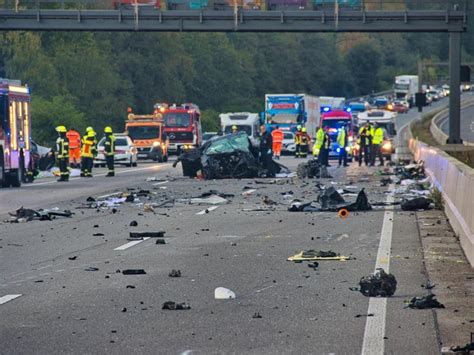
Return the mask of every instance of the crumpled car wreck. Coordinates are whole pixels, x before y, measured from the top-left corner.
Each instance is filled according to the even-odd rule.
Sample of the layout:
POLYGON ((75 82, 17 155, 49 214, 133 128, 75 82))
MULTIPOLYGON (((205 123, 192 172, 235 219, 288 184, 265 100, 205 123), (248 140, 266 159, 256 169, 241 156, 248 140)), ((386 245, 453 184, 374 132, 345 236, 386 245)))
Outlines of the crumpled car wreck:
POLYGON ((184 176, 195 177, 200 175, 205 179, 249 178, 264 177, 273 177, 278 173, 289 173, 289 169, 268 158, 268 166, 264 166, 259 157, 259 151, 253 147, 246 133, 244 132, 239 132, 212 139, 200 147, 184 153, 180 155, 173 165, 174 168, 181 161, 184 176))

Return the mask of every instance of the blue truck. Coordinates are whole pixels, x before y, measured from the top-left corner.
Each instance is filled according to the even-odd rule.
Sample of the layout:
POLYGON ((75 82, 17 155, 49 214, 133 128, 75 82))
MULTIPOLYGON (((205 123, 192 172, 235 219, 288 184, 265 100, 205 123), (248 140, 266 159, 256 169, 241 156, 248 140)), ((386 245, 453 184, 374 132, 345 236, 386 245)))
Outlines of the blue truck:
POLYGON ((264 115, 266 125, 271 129, 278 125, 282 129, 295 132, 299 125, 307 128, 307 131, 311 138, 314 138, 317 127, 318 128, 320 120, 320 103, 318 97, 305 94, 265 94, 265 110, 264 115))

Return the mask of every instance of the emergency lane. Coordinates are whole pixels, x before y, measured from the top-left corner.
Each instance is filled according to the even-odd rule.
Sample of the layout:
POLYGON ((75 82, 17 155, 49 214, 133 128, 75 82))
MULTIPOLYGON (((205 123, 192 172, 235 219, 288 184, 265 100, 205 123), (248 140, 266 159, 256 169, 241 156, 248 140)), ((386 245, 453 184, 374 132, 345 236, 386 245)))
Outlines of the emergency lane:
MULTIPOLYGON (((209 213, 198 214, 205 207, 183 204, 146 213, 134 204, 120 206, 117 213, 86 210, 69 219, 1 225, 0 295, 22 295, 0 306, 4 320, 0 325, 4 352, 23 352, 34 347, 39 352, 137 352, 181 353, 187 351, 198 353, 214 353, 225 349, 237 353, 362 353, 363 349, 370 353, 437 353, 436 325, 431 311, 412 311, 403 309, 403 300, 419 293, 419 285, 425 282, 415 214, 396 210, 388 215, 383 209, 351 214, 345 220, 330 212, 304 213, 287 213, 281 194, 290 190, 299 197, 307 195, 313 184, 270 183, 256 184, 252 179, 204 181, 189 179, 172 179, 167 183, 154 186, 170 196, 195 196, 210 189, 234 195, 229 204, 223 204, 209 213), (361 276, 370 275, 380 260, 377 256, 388 224, 393 223, 390 255, 382 254, 399 281, 396 296, 386 300, 386 310, 369 317, 369 299, 348 289, 357 284, 361 276), (348 261, 324 261, 316 270, 285 260, 290 256, 307 249, 330 250, 353 257, 348 261), (156 244, 154 238, 142 241, 123 250, 132 219, 137 221, 139 230, 165 230, 168 245, 156 244), (376 325, 385 329, 382 347, 364 347, 371 334, 366 325, 371 317, 380 320, 376 325), (220 286, 236 291, 237 300, 213 300, 214 289, 220 286), (160 309, 165 300, 190 303, 191 310, 173 312, 160 309), (261 210, 263 195, 279 201, 274 211, 261 210), (136 268, 147 270, 145 275, 127 276, 115 271, 136 268), (176 279, 167 277, 171 269, 180 269, 183 275, 176 279), (248 185, 254 186, 254 192, 242 196, 248 185), (410 259, 391 258, 400 254, 410 259), (104 236, 92 236, 100 231, 104 236)), ((321 180, 325 185, 344 186, 350 183, 365 188, 371 201, 386 201, 385 188, 378 186, 374 168, 359 167, 354 163, 347 169, 329 168, 334 178, 321 180)), ((60 208, 72 208, 89 196, 109 193, 119 187, 106 185, 115 179, 104 179, 105 183, 96 188, 93 193, 83 188, 80 200, 69 201, 66 190, 58 200, 60 208)), ((123 174, 123 186, 151 189, 156 182, 144 182, 146 176, 140 172, 135 175, 123 174)), ((281 162, 294 170, 301 160, 283 156, 281 162)), ((51 192, 56 185, 42 185, 41 190, 51 192)))

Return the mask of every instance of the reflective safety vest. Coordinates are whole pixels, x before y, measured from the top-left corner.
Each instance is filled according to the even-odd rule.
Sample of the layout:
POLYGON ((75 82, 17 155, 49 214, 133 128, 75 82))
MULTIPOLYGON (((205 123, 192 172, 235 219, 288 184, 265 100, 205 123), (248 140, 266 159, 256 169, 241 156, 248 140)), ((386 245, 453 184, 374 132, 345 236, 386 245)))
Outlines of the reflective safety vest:
POLYGON ((271 136, 272 134, 273 143, 281 143, 283 142, 284 134, 282 130, 280 129, 276 129, 272 131, 271 136))
POLYGON ((69 148, 72 149, 76 149, 81 147, 81 137, 79 133, 77 131, 73 130, 69 130, 66 134, 67 139, 68 137, 69 143, 69 148))
POLYGON ((341 148, 346 146, 346 133, 345 129, 341 128, 341 129, 338 134, 337 138, 337 142, 341 148))
POLYGON ((57 158, 61 159, 64 158, 69 158, 69 143, 66 137, 65 136, 61 136, 59 137, 58 137, 56 142, 57 148, 57 158))
POLYGON ((81 155, 83 157, 89 158, 93 158, 94 157, 93 150, 94 142, 94 138, 92 137, 84 136, 82 140, 82 144, 81 155))
POLYGON ((115 153, 115 143, 116 139, 114 135, 112 134, 108 134, 105 138, 105 145, 104 152, 106 156, 113 156, 115 153))
POLYGON ((315 146, 319 147, 317 148, 320 149, 322 147, 324 139, 325 133, 323 129, 324 128, 319 128, 316 134, 316 139, 315 146))
POLYGON ((295 135, 295 144, 301 144, 302 140, 302 132, 300 132, 298 131, 295 135))
POLYGON ((379 128, 375 129, 373 139, 373 144, 382 144, 384 137, 384 132, 382 128, 381 127, 377 127, 379 128))

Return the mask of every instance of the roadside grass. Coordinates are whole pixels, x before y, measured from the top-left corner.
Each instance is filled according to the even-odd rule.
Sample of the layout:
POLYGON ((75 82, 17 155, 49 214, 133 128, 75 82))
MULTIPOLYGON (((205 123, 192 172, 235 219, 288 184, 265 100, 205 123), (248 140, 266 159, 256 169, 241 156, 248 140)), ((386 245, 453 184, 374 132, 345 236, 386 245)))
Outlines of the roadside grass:
POLYGON ((415 122, 412 126, 412 130, 413 136, 417 138, 421 141, 431 146, 440 148, 450 155, 454 158, 469 166, 469 167, 474 168, 474 146, 472 150, 454 151, 447 149, 439 144, 434 138, 431 133, 430 128, 431 122, 434 116, 442 110, 438 110, 425 115, 424 115, 420 121, 415 122))

